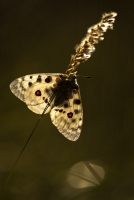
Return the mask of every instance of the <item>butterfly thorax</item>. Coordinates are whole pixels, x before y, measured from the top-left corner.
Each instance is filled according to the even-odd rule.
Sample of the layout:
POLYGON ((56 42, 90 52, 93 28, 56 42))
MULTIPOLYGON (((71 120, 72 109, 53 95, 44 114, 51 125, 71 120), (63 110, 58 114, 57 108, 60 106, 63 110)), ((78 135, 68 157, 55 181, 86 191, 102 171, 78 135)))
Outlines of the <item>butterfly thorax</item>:
POLYGON ((72 74, 68 76, 64 75, 59 75, 61 76, 57 77, 56 82, 54 85, 53 91, 55 94, 55 96, 54 105, 57 106, 74 97, 72 96, 78 92, 78 85, 76 79, 76 75, 74 74, 72 74))

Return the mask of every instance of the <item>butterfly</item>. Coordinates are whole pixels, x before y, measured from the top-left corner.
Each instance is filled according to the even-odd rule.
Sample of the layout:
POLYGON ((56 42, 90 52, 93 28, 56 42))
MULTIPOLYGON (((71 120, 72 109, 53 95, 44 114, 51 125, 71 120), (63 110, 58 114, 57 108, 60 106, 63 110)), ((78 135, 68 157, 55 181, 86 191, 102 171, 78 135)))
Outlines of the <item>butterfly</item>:
POLYGON ((91 55, 95 49, 95 44, 104 39, 103 36, 105 32, 109 29, 113 29, 113 24, 115 20, 117 13, 113 12, 109 12, 111 13, 106 13, 102 15, 101 21, 95 25, 89 28, 86 35, 82 40, 80 44, 76 46, 76 54, 72 56, 68 67, 65 73, 42 73, 27 75, 22 77, 15 80, 10 84, 10 88, 13 94, 21 100, 26 103, 29 109, 35 113, 41 115, 50 112, 50 116, 53 124, 57 127, 58 131, 62 134, 68 139, 72 141, 76 141, 79 137, 81 133, 83 121, 83 112, 82 103, 80 95, 80 90, 79 86, 77 82, 77 75, 76 68, 83 62, 89 59, 91 55))

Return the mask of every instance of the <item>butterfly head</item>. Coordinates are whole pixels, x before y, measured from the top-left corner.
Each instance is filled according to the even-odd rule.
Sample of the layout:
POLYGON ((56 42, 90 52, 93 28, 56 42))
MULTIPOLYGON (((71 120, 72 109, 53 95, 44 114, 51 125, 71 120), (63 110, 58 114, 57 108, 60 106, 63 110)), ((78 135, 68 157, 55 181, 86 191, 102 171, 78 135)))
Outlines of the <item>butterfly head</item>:
POLYGON ((73 72, 68 75, 68 80, 72 81, 70 82, 75 82, 76 78, 77 71, 73 72))

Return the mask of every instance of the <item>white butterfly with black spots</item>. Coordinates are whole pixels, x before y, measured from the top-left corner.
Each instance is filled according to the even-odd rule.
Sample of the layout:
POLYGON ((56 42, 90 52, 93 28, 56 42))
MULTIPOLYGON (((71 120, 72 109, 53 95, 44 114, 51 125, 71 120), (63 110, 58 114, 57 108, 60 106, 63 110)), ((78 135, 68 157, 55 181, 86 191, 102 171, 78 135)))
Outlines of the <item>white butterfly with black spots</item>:
POLYGON ((86 61, 90 57, 92 53, 96 49, 94 45, 98 43, 99 41, 105 39, 102 37, 107 30, 108 29, 113 29, 113 24, 115 20, 117 13, 112 12, 102 15, 101 21, 97 24, 89 28, 85 37, 81 42, 76 48, 76 54, 72 55, 70 63, 65 73, 66 74, 58 73, 43 73, 27 75, 22 77, 15 80, 10 84, 10 88, 13 94, 21 100, 25 102, 29 109, 34 112, 41 115, 50 112, 50 116, 53 124, 56 126, 60 133, 61 133, 68 139, 72 141, 76 141, 79 137, 81 132, 83 120, 83 112, 79 86, 77 83, 77 76, 75 70, 80 63, 86 61))

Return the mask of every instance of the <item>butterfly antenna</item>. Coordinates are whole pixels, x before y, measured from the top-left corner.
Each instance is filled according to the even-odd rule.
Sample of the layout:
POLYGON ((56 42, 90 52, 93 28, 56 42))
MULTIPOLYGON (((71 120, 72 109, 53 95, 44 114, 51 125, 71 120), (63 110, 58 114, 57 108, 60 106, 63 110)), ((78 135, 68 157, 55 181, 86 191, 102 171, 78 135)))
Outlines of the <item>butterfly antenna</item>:
POLYGON ((28 138, 20 153, 17 158, 12 167, 10 173, 9 171, 9 176, 8 174, 7 178, 0 191, 0 198, 5 188, 9 181, 12 174, 20 159, 23 153, 31 138, 41 119, 48 108, 51 104, 55 96, 54 94, 53 94, 50 99, 50 100, 47 104, 43 112, 40 116, 35 126, 34 127, 34 128, 28 138))
POLYGON ((78 77, 78 76, 86 78, 92 78, 89 76, 79 75, 75 75, 78 77))

